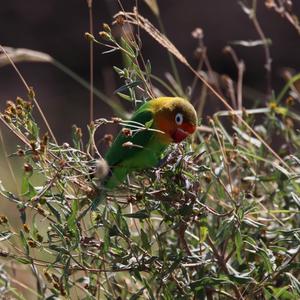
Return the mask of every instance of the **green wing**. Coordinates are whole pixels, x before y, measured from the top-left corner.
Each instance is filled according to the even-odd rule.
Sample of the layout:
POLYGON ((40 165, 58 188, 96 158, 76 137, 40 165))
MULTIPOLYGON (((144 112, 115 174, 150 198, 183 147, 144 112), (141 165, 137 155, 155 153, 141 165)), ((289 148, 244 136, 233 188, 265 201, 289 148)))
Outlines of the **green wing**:
MULTIPOLYGON (((154 132, 150 130, 144 130, 132 135, 131 137, 127 137, 123 134, 119 133, 112 145, 106 154, 105 158, 111 168, 121 163, 127 159, 134 156, 134 155, 143 149, 139 147, 133 147, 131 148, 127 147, 123 147, 123 144, 127 142, 131 142, 135 145, 144 147, 151 138, 154 132)), ((145 125, 147 123, 153 121, 153 116, 151 111, 147 108, 146 104, 142 105, 140 109, 134 114, 131 120, 145 125)), ((130 130, 130 126, 126 126, 129 128, 130 130)))
MULTIPOLYGON (((132 134, 131 138, 126 136, 120 132, 105 156, 106 161, 110 167, 111 171, 107 178, 103 181, 103 188, 112 189, 124 181, 127 174, 132 170, 141 169, 155 165, 159 159, 158 157, 163 148, 156 144, 155 131, 151 130, 143 130, 132 134), (123 144, 130 141, 134 147, 124 147, 123 144)), ((149 107, 148 103, 144 103, 133 116, 131 120, 145 125, 145 124, 153 122, 153 115, 149 107)))
MULTIPOLYGON (((141 169, 153 166, 157 164, 160 158, 160 155, 166 147, 166 145, 160 143, 156 137, 157 132, 150 130, 143 130, 130 137, 126 137, 123 133, 119 133, 105 156, 107 162, 110 167, 110 173, 104 180, 102 183, 103 190, 94 200, 91 206, 94 211, 104 198, 105 190, 111 190, 123 182, 129 172, 136 169, 141 169), (139 147, 122 147, 125 142, 130 142, 139 147)), ((153 120, 153 116, 148 103, 146 103, 140 107, 133 116, 131 120, 146 125, 147 123, 152 125, 153 120)))

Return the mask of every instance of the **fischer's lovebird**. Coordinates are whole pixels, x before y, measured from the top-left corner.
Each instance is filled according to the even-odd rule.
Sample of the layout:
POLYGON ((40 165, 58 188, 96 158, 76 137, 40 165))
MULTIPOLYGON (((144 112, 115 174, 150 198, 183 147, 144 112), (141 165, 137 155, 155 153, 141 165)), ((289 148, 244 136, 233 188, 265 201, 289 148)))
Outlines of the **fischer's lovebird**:
MULTIPOLYGON (((104 191, 111 190, 123 182, 128 174, 132 171, 139 170, 156 166, 160 161, 162 153, 170 143, 179 143, 196 130, 198 120, 196 112, 194 108, 190 102, 182 98, 176 97, 160 97, 146 102, 134 113, 126 128, 130 128, 130 134, 126 134, 125 129, 119 133, 104 157, 108 164, 110 171, 102 183, 102 187, 104 191), (146 128, 136 129, 142 125, 137 124, 142 124, 146 128)), ((99 205, 100 199, 96 199, 92 205, 94 209, 99 205)))

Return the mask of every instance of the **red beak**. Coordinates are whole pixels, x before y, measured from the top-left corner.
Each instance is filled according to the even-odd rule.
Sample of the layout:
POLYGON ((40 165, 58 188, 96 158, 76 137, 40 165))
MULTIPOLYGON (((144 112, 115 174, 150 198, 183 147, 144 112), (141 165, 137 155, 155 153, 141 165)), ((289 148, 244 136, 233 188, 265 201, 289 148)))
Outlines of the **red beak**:
POLYGON ((184 140, 187 136, 191 134, 195 131, 196 127, 195 125, 187 123, 183 123, 181 127, 182 128, 177 128, 172 136, 173 139, 175 143, 179 143, 184 140))
POLYGON ((194 133, 195 129, 196 131, 196 126, 193 124, 187 123, 183 123, 181 126, 183 130, 189 133, 190 134, 194 133))

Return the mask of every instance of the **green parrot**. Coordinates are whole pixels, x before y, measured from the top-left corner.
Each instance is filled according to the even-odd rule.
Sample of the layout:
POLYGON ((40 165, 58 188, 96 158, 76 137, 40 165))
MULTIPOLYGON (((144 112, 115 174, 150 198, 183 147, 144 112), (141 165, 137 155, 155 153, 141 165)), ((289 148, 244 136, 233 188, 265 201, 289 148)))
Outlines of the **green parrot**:
POLYGON ((103 192, 113 190, 116 187, 124 181, 126 177, 131 171, 144 169, 156 166, 160 161, 162 153, 170 143, 179 143, 196 130, 198 120, 196 112, 194 108, 187 100, 177 97, 162 97, 150 100, 142 105, 133 115, 127 126, 130 130, 123 129, 117 136, 104 158, 108 164, 110 171, 102 183, 102 190, 101 195, 96 198, 92 204, 92 208, 96 209, 103 197, 103 192), (140 124, 145 125, 142 129, 140 124))

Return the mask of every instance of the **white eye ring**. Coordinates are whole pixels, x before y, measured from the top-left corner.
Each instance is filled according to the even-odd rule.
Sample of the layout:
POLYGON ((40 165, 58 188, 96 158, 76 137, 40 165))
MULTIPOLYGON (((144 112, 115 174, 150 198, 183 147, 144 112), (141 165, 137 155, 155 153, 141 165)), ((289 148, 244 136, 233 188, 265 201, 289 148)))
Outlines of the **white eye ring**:
POLYGON ((175 121, 177 125, 182 125, 183 121, 183 117, 182 113, 177 113, 175 117, 175 121))

